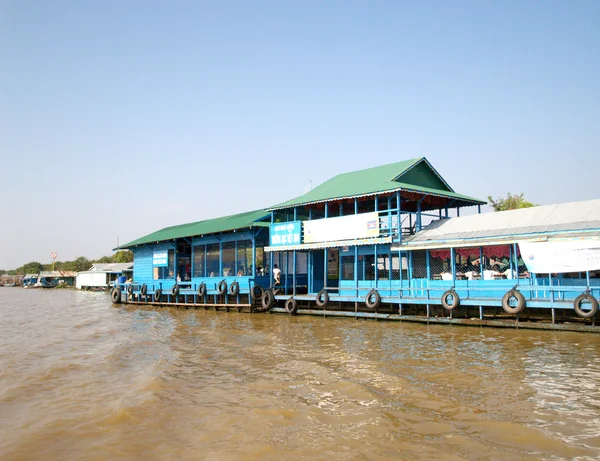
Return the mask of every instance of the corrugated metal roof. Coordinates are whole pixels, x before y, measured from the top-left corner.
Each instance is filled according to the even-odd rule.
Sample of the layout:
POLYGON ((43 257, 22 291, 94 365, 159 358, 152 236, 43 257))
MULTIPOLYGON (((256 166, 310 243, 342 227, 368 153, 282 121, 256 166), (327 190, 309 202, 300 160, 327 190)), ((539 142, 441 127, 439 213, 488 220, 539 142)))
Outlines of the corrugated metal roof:
POLYGON ((458 243, 470 240, 496 239, 529 235, 533 237, 543 234, 585 235, 594 236, 600 232, 600 199, 593 200, 535 207, 501 212, 494 212, 439 220, 432 223, 423 230, 404 240, 401 246, 406 247, 437 245, 452 242, 458 243))
POLYGON ((322 248, 334 248, 348 246, 356 246, 389 243, 392 241, 392 237, 381 237, 379 238, 369 238, 350 240, 332 241, 322 242, 283 246, 265 247, 265 251, 270 252, 290 251, 297 250, 324 249, 322 248))
POLYGON ((133 269, 134 264, 132 261, 127 263, 94 263, 91 268, 88 272, 121 272, 127 270, 133 269))
POLYGON ((39 273, 40 277, 76 277, 77 273, 73 271, 43 271, 39 273))
POLYGON ((118 247, 114 250, 128 248, 147 243, 154 243, 179 238, 205 235, 247 228, 266 226, 270 224, 257 222, 269 216, 269 213, 264 210, 257 210, 238 214, 190 223, 173 226, 165 228, 118 247))
POLYGON ((35 278, 36 279, 38 278, 38 274, 27 274, 22 278, 27 279, 31 279, 35 278))
POLYGON ((452 189, 424 157, 338 175, 301 196, 274 206, 267 210, 274 210, 288 208, 295 206, 329 201, 344 198, 352 198, 373 195, 384 192, 391 192, 399 190, 411 191, 453 199, 463 206, 488 203, 481 200, 455 193, 452 189))

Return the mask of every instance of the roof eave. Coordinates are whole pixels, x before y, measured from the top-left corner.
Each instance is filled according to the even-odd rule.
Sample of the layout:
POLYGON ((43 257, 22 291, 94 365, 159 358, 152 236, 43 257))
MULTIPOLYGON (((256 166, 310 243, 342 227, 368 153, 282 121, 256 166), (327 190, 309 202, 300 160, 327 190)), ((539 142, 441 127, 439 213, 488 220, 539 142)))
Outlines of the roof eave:
POLYGON ((460 197, 462 198, 453 197, 449 194, 459 195, 454 192, 449 192, 448 194, 438 193, 439 194, 428 192, 426 193, 422 191, 405 187, 399 187, 401 188, 383 190, 361 194, 355 195, 333 197, 325 199, 302 202, 290 205, 278 206, 267 208, 266 211, 275 211, 302 206, 335 201, 345 199, 350 199, 373 196, 385 193, 391 193, 403 191, 418 193, 440 197, 448 198, 458 200, 465 202, 472 202, 468 206, 484 205, 488 202, 470 197, 460 197))

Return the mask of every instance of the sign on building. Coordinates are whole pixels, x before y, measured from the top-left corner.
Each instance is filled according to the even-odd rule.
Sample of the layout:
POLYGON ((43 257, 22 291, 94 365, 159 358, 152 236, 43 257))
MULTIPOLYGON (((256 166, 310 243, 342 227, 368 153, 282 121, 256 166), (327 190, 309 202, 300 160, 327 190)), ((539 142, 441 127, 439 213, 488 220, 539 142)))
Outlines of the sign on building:
POLYGON ((270 246, 278 246, 293 245, 302 243, 301 235, 302 233, 302 221, 291 221, 293 222, 277 223, 270 224, 270 246))
POLYGON ((379 216, 377 212, 359 214, 310 221, 304 221, 304 243, 312 243, 377 237, 379 236, 379 216))
POLYGON ((600 241, 594 240, 574 240, 572 241, 528 242, 519 242, 519 246, 522 258, 526 265, 528 270, 533 273, 562 273, 591 271, 600 269, 600 241))
POLYGON ((168 266, 168 252, 166 251, 161 251, 159 252, 154 252, 153 255, 153 266, 156 267, 164 267, 168 266))

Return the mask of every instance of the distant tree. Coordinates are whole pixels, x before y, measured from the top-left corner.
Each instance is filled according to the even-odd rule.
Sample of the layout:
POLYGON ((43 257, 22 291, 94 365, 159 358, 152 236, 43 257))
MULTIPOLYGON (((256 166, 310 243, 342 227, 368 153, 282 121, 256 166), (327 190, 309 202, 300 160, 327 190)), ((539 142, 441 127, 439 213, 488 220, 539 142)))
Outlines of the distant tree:
POLYGON ((488 196, 488 201, 495 211, 504 211, 539 206, 528 201, 523 198, 524 194, 514 195, 509 192, 505 198, 500 197, 494 200, 491 196, 488 196))
POLYGON ((96 263, 112 263, 113 261, 111 256, 104 256, 99 259, 94 261, 96 263))
POLYGON ((39 274, 39 272, 43 271, 44 267, 41 263, 37 262, 30 262, 16 269, 16 272, 20 274, 39 274))
POLYGON ((92 264, 87 258, 83 256, 78 256, 72 263, 72 269, 69 269, 78 272, 85 271, 89 270, 91 268, 92 264))
POLYGON ((112 262, 119 263, 124 263, 133 262, 134 258, 133 252, 125 250, 123 251, 119 251, 115 253, 112 257, 112 262))
POLYGON ((7 272, 6 270, 0 270, 0 275, 4 275, 8 273, 7 272))

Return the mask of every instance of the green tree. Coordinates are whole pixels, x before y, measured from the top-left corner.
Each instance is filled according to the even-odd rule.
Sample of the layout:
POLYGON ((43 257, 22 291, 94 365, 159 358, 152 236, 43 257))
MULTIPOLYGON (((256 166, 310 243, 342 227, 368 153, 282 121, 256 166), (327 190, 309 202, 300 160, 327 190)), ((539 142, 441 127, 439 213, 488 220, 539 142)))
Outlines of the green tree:
POLYGON ((83 256, 78 256, 73 262, 72 260, 72 265, 70 269, 68 270, 77 271, 75 272, 85 271, 89 270, 92 265, 92 264, 87 258, 83 256))
POLYGON ((528 201, 523 198, 524 194, 523 193, 515 195, 508 193, 506 197, 501 197, 494 199, 490 196, 488 196, 488 201, 495 211, 504 211, 525 208, 533 207, 538 205, 528 201))
POLYGON ((123 251, 119 251, 115 253, 112 257, 112 262, 117 263, 124 263, 133 262, 134 256, 133 258, 133 253, 130 251, 125 250, 123 251))
POLYGON ((16 272, 20 274, 39 274, 39 272, 43 271, 44 267, 41 263, 37 262, 30 262, 16 269, 16 272))

